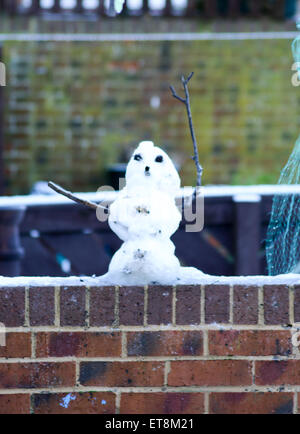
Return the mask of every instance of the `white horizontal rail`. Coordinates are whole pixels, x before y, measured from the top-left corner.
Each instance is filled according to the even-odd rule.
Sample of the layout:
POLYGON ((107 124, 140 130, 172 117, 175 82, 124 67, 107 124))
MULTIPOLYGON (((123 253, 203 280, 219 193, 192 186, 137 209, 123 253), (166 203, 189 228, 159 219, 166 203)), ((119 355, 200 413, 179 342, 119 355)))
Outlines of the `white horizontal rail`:
POLYGON ((194 32, 186 33, 112 33, 104 33, 98 34, 90 33, 42 33, 36 34, 32 33, 4 33, 0 34, 0 42, 9 41, 17 41, 28 42, 33 41, 58 42, 71 41, 94 42, 104 42, 141 41, 149 42, 156 41, 209 41, 218 40, 222 41, 247 40, 263 40, 286 39, 293 39, 299 35, 299 32, 295 31, 276 32, 236 32, 226 33, 222 32, 218 33, 213 32, 199 33, 194 32))
MULTIPOLYGON (((265 196, 277 194, 300 194, 300 185, 257 185, 243 186, 214 185, 201 187, 204 197, 235 197, 241 195, 243 196, 243 201, 247 200, 248 195, 249 200, 253 200, 253 195, 261 196, 265 196)), ((37 194, 18 196, 4 196, 0 197, 0 209, 5 207, 32 206, 62 205, 74 203, 69 199, 61 195, 54 193, 55 194, 43 195, 37 194)), ((119 192, 116 191, 102 191, 95 193, 74 193, 78 196, 84 199, 92 201, 104 201, 110 202, 114 200, 119 192)), ((177 198, 189 196, 193 191, 193 187, 185 187, 180 190, 181 194, 177 198)))

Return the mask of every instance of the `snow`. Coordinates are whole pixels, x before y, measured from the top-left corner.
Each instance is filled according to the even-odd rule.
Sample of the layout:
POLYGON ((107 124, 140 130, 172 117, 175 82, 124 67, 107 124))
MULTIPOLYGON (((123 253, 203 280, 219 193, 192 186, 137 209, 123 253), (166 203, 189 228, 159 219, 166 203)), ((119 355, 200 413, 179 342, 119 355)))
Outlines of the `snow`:
POLYGON ((233 201, 236 202, 251 202, 255 203, 256 202, 260 202, 261 200, 261 196, 257 194, 235 194, 233 197, 233 201))
MULTIPOLYGON (((0 208, 26 206, 26 207, 39 206, 57 205, 74 204, 74 202, 66 197, 58 194, 50 195, 44 195, 32 194, 34 195, 16 196, 4 196, 0 197, 0 208)), ((110 202, 114 200, 117 196, 117 192, 111 191, 101 191, 97 193, 73 193, 77 196, 83 199, 96 202, 101 201, 105 201, 110 202)))
POLYGON ((60 400, 62 401, 59 405, 65 408, 69 408, 68 407, 70 403, 70 401, 74 400, 76 399, 76 395, 74 395, 70 393, 68 394, 63 398, 60 400))
MULTIPOLYGON (((180 283, 173 281, 172 285, 207 285, 211 284, 230 285, 253 285, 257 286, 283 284, 290 285, 300 284, 300 274, 290 274, 275 276, 212 276, 204 274, 197 278, 193 276, 193 272, 189 273, 187 269, 184 277, 180 283)), ((37 287, 50 286, 63 287, 67 288, 71 286, 77 286, 88 287, 100 285, 104 286, 117 285, 119 283, 113 280, 115 279, 104 279, 103 276, 96 276, 92 277, 88 276, 56 277, 49 277, 45 276, 39 277, 8 277, 0 276, 0 287, 6 287, 10 288, 23 286, 28 287, 37 287)), ((131 285, 123 285, 127 287, 131 285)))

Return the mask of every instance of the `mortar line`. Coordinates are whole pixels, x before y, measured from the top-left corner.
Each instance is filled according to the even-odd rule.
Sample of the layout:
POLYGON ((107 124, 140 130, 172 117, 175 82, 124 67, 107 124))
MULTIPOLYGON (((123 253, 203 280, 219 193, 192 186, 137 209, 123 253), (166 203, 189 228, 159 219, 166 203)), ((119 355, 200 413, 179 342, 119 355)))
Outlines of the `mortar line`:
POLYGON ((80 361, 78 358, 75 362, 75 385, 78 386, 80 385, 80 361))
POLYGON ((283 388, 280 386, 259 386, 255 385, 247 386, 188 386, 157 386, 153 387, 149 386, 122 387, 112 386, 107 387, 99 386, 87 386, 77 385, 75 386, 64 387, 38 388, 29 388, 0 389, 0 395, 29 394, 34 394, 45 393, 45 391, 52 393, 86 392, 90 392, 91 388, 95 392, 132 393, 179 393, 232 393, 267 392, 280 393, 284 392, 291 393, 300 393, 300 385, 294 386, 289 385, 283 388))
POLYGON ((254 386, 255 384, 256 368, 256 365, 255 360, 252 360, 251 372, 252 374, 252 382, 254 386))
POLYGON ((145 285, 144 288, 144 317, 143 322, 144 326, 147 326, 148 322, 148 285, 145 285))
POLYGON ((200 290, 200 323, 204 325, 205 323, 205 286, 203 285, 201 285, 200 290))
POLYGON ((33 332, 31 334, 31 358, 36 358, 36 334, 37 333, 33 332))
POLYGON ((261 326, 265 325, 264 322, 264 290, 262 286, 261 285, 258 289, 258 325, 262 325, 261 326))
MULTIPOLYGON (((25 363, 48 362, 59 363, 79 361, 80 362, 142 362, 155 362, 178 361, 225 361, 230 359, 227 356, 217 356, 213 355, 201 356, 183 356, 176 355, 172 356, 129 356, 121 357, 123 356, 114 357, 110 356, 88 357, 66 356, 62 357, 38 357, 34 359, 30 357, 8 358, 10 359, 4 357, 0 358, 0 364, 25 363)), ((274 355, 269 355, 267 356, 231 356, 230 361, 274 361, 274 355)), ((276 361, 299 360, 296 356, 287 355, 283 356, 276 356, 276 361)))
MULTIPOLYGON (((284 325, 280 325, 238 324, 221 323, 217 324, 204 324, 189 325, 145 325, 134 326, 130 325, 121 325, 117 327, 113 327, 115 331, 161 331, 159 332, 174 330, 182 331, 221 330, 246 330, 269 331, 283 331, 292 329, 292 327, 284 325)), ((49 325, 47 326, 32 326, 6 327, 6 333, 17 333, 34 331, 35 332, 81 332, 85 331, 86 333, 101 332, 106 333, 112 331, 112 326, 91 326, 87 331, 85 326, 65 326, 61 327, 56 325, 49 325)))
POLYGON ((34 393, 30 393, 30 414, 34 414, 33 398, 34 393))
POLYGON ((233 289, 233 285, 230 285, 229 290, 229 323, 232 324, 233 324, 233 294, 234 296, 233 289))
POLYGON ((86 286, 85 297, 85 306, 86 316, 85 320, 86 326, 88 329, 90 325, 90 286, 88 285, 86 286))
POLYGON ((116 396, 115 400, 116 414, 120 414, 120 407, 121 395, 121 391, 119 390, 115 392, 116 396))
POLYGON ((291 284, 291 286, 289 286, 289 320, 292 325, 295 323, 294 312, 294 288, 291 284))
POLYGON ((176 294, 176 286, 173 286, 172 293, 172 325, 175 326, 176 324, 176 305, 177 301, 176 294))
POLYGON ((60 327, 60 286, 55 286, 55 325, 56 327, 60 327))
POLYGON ((298 414, 298 392, 295 391, 294 393, 293 406, 293 414, 298 414))
POLYGON ((204 356, 208 357, 209 355, 209 349, 208 334, 208 330, 203 330, 203 356, 204 356))
POLYGON ((210 396, 210 392, 205 392, 204 395, 204 414, 209 414, 209 404, 210 396))
POLYGON ((112 328, 118 328, 119 326, 120 321, 119 318, 119 286, 115 286, 115 300, 114 313, 115 317, 114 321, 112 325, 112 328))
POLYGON ((24 325, 28 327, 29 325, 30 327, 30 321, 29 304, 29 288, 27 285, 25 288, 25 304, 24 309, 25 307, 25 312, 24 325))
POLYGON ((165 363, 164 370, 164 387, 167 387, 168 383, 168 376, 171 370, 171 363, 170 361, 166 361, 165 363))
POLYGON ((127 356, 127 333, 123 331, 121 337, 121 356, 122 358, 126 358, 127 356))

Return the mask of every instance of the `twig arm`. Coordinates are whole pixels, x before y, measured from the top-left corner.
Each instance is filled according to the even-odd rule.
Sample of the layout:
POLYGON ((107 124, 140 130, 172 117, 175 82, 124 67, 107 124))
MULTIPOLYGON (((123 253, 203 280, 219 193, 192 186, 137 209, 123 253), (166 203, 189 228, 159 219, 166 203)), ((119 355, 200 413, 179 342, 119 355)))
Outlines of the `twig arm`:
POLYGON ((186 99, 181 98, 183 97, 178 96, 173 86, 170 86, 170 89, 172 93, 173 97, 177 99, 183 103, 187 102, 184 100, 186 99))
POLYGON ((169 86, 173 97, 177 99, 184 104, 185 104, 187 112, 190 130, 192 138, 194 151, 194 156, 192 157, 195 163, 197 172, 197 181, 196 186, 199 187, 201 186, 202 175, 203 169, 199 162, 199 156, 197 143, 193 125, 190 104, 190 99, 189 95, 188 84, 193 75, 192 71, 187 78, 186 80, 184 76, 181 77, 181 81, 184 89, 185 94, 185 98, 180 97, 176 92, 173 86, 169 86))
POLYGON ((87 206, 95 210, 99 207, 104 208, 102 209, 107 209, 107 207, 102 206, 93 202, 91 202, 87 200, 79 198, 69 191, 68 191, 64 189, 58 185, 50 181, 48 184, 49 187, 58 193, 63 195, 76 202, 77 203, 87 206))

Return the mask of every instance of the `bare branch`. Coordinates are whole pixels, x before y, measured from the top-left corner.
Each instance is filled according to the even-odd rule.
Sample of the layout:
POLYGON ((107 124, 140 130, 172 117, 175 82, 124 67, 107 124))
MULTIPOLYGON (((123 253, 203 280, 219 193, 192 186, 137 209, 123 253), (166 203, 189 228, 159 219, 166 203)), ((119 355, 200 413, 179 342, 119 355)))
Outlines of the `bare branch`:
POLYGON ((191 112, 190 104, 190 100, 188 87, 188 83, 192 77, 194 73, 192 71, 188 76, 186 80, 184 76, 181 77, 181 81, 185 92, 185 100, 177 95, 173 86, 170 86, 171 91, 173 96, 178 99, 185 104, 187 112, 190 130, 192 138, 194 150, 194 154, 193 159, 195 163, 197 172, 197 181, 196 186, 199 187, 201 186, 201 182, 203 169, 199 162, 199 156, 197 143, 194 131, 191 112))
POLYGON ((186 85, 188 83, 193 76, 194 74, 194 72, 191 72, 186 80, 186 85))
POLYGON ((87 206, 95 210, 99 207, 104 209, 108 208, 90 201, 79 198, 72 193, 64 189, 58 185, 52 182, 48 182, 48 186, 52 189, 58 193, 63 195, 76 202, 77 203, 87 206))
POLYGON ((174 98, 178 99, 180 101, 185 104, 186 103, 185 99, 184 99, 177 95, 177 94, 173 86, 170 86, 171 91, 174 98))

